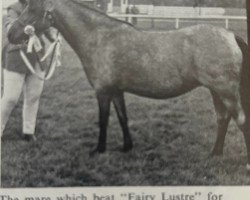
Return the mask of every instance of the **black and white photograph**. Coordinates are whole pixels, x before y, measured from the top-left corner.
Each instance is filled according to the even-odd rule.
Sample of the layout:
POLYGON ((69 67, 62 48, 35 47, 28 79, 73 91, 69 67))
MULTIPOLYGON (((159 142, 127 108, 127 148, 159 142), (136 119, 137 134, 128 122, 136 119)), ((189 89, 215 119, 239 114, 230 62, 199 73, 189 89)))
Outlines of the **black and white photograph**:
MULTIPOLYGON (((27 188, 125 186, 250 186, 250 49, 247 44, 250 39, 250 2, 246 0, 2 0, 2 40, 1 79, 1 188, 27 188)), ((143 195, 139 197, 134 197, 128 200, 150 200, 143 195)), ((228 200, 220 198, 212 198, 213 193, 208 193, 208 200, 228 200)), ((110 198, 98 200, 115 200, 110 198)))

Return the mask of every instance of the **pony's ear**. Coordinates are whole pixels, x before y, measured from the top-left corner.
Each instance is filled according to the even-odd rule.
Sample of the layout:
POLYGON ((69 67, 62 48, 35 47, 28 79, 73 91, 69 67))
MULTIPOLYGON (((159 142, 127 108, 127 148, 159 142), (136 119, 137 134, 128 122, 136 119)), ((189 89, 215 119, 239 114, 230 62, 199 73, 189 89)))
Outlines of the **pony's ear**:
POLYGON ((53 0, 44 0, 44 9, 47 11, 52 12, 54 9, 54 4, 53 0))

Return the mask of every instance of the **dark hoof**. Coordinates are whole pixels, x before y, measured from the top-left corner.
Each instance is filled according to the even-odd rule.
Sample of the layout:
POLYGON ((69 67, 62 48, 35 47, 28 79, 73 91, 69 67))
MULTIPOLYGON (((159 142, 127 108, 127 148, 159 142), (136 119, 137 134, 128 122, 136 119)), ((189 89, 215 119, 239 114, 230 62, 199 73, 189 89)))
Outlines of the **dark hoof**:
POLYGON ((223 151, 213 150, 211 154, 210 155, 211 157, 218 156, 222 156, 223 155, 223 151))
POLYGON ((105 148, 97 148, 93 150, 89 153, 90 157, 92 157, 98 154, 104 153, 106 150, 105 148))
POLYGON ((28 142, 35 142, 37 140, 35 135, 24 134, 23 139, 28 142))
POLYGON ((133 149, 133 145, 131 144, 132 145, 127 145, 123 147, 121 151, 124 153, 126 153, 132 150, 133 149))

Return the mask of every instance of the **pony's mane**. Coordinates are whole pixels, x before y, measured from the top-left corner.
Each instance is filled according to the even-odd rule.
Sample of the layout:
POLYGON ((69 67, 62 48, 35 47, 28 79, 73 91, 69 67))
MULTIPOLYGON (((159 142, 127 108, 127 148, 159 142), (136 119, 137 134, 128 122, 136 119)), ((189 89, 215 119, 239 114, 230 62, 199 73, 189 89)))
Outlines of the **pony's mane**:
POLYGON ((105 13, 95 8, 88 5, 82 1, 80 0, 68 0, 80 6, 88 9, 92 11, 97 13, 98 14, 102 16, 110 19, 117 22, 128 25, 131 27, 136 29, 132 24, 125 21, 120 20, 109 16, 105 13))

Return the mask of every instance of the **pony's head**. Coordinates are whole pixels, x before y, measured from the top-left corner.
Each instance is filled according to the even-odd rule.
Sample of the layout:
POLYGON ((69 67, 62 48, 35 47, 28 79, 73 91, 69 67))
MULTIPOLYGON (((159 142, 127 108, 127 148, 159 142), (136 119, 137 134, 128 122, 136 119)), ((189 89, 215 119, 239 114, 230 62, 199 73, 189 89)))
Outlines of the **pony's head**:
POLYGON ((8 32, 8 38, 11 43, 20 43, 28 38, 28 36, 24 33, 24 29, 27 25, 31 25, 35 27, 36 32, 38 33, 42 32, 51 26, 52 26, 52 19, 51 14, 53 7, 53 1, 51 0, 27 0, 27 5, 20 16, 18 18, 12 25, 8 32))

